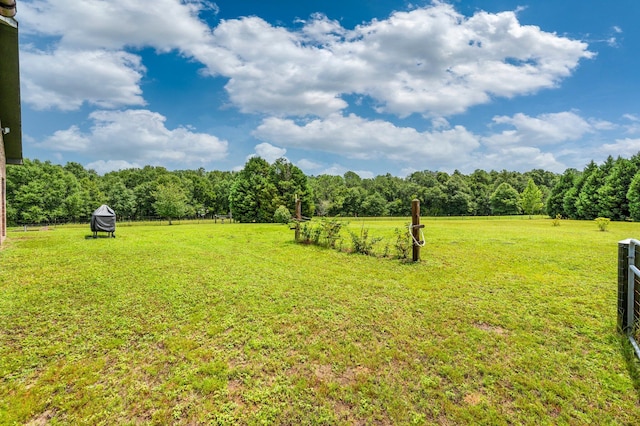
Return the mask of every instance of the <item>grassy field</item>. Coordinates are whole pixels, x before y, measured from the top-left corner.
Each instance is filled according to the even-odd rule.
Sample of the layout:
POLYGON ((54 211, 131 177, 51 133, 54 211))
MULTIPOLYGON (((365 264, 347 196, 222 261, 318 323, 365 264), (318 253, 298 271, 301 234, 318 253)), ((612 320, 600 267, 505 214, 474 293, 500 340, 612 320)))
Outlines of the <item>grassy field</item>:
MULTIPOLYGON (((548 219, 423 220, 427 242, 418 265, 293 243, 293 232, 281 225, 186 223, 170 226, 118 226, 117 239, 88 239, 89 227, 62 227, 34 232, 12 231, 0 255, 0 424, 445 424, 637 424, 640 414, 640 375, 627 345, 616 333, 617 240, 640 236, 640 224, 612 223, 608 232, 599 232, 593 222, 564 221, 555 228, 548 219)), ((364 224, 373 236, 385 236, 389 242, 406 219, 366 221, 352 220, 349 226, 356 232, 364 224)))

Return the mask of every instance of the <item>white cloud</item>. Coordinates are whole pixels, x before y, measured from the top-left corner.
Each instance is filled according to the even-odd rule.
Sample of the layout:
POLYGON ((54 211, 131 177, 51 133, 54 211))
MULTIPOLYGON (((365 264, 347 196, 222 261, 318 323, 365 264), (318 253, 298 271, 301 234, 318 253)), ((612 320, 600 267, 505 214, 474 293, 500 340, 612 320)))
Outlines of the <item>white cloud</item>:
POLYGON ((595 129, 607 127, 610 123, 606 122, 597 122, 592 124, 573 112, 561 112, 544 114, 534 117, 519 113, 511 117, 505 116, 497 116, 493 118, 493 123, 511 126, 516 130, 506 130, 501 133, 491 135, 482 139, 483 143, 488 146, 500 146, 518 144, 533 146, 549 145, 567 141, 578 140, 586 134, 594 132, 595 129))
POLYGON ((32 74, 25 88, 26 101, 40 107, 53 106, 73 110, 84 100, 102 106, 143 105, 139 84, 142 68, 124 53, 124 49, 150 47, 162 51, 175 50, 206 65, 210 74, 229 78, 226 88, 232 103, 244 112, 291 116, 315 115, 324 117, 346 109, 348 104, 341 96, 347 94, 368 96, 376 102, 378 110, 402 116, 417 113, 440 117, 462 112, 472 106, 488 102, 493 97, 512 97, 554 87, 573 72, 581 59, 593 57, 586 43, 542 31, 539 27, 520 25, 515 12, 490 13, 478 12, 471 17, 462 16, 450 5, 441 2, 404 12, 395 12, 386 19, 372 21, 348 30, 322 14, 315 14, 298 29, 277 27, 257 17, 223 20, 212 30, 198 15, 217 8, 209 2, 171 0, 114 2, 78 0, 34 0, 21 6, 22 29, 26 33, 53 37, 56 41, 46 53, 38 52, 39 59, 58 65, 65 56, 84 58, 90 52, 102 51, 121 59, 99 60, 96 64, 109 63, 121 72, 112 75, 87 68, 84 60, 69 61, 65 74, 59 73, 55 80, 40 72, 32 74), (112 98, 75 82, 76 77, 97 75, 98 86, 122 88, 112 98), (76 89, 69 100, 66 89, 76 89))
POLYGON ((622 125, 626 133, 630 135, 634 135, 640 133, 640 118, 635 114, 624 114, 622 117, 631 123, 626 123, 622 125))
POLYGON ((121 160, 110 160, 106 161, 102 160, 98 160, 85 165, 85 168, 91 170, 95 170, 98 174, 102 175, 109 172, 134 168, 140 168, 144 167, 137 163, 131 163, 127 161, 121 160))
POLYGON ((41 34, 58 37, 63 48, 92 50, 98 48, 119 50, 126 46, 139 47, 151 46, 162 51, 178 49, 199 44, 205 40, 209 31, 207 25, 197 17, 200 11, 209 8, 206 2, 191 1, 183 2, 175 0, 155 0, 151 2, 144 0, 134 0, 122 2, 87 0, 36 0, 20 3, 20 18, 22 31, 31 34, 41 34))
POLYGON ((325 118, 298 123, 292 120, 272 117, 265 119, 253 133, 256 138, 266 141, 276 141, 283 146, 328 152, 358 159, 388 159, 402 163, 423 163, 433 165, 451 164, 462 159, 479 146, 478 138, 461 126, 433 132, 420 132, 410 127, 398 127, 389 122, 378 120, 367 120, 352 114, 346 117, 339 114, 334 114, 325 118))
POLYGON ((296 166, 303 170, 305 173, 310 174, 315 174, 312 172, 319 170, 323 167, 323 165, 314 161, 306 159, 302 159, 297 162, 296 161, 296 166))
POLYGON ((255 153, 260 157, 266 160, 267 162, 272 163, 276 160, 283 157, 286 154, 287 150, 282 148, 277 147, 268 143, 262 143, 255 146, 255 153))
POLYGON ((345 93, 367 95, 379 103, 379 110, 403 116, 415 113, 440 116, 463 112, 471 106, 488 102, 492 96, 510 97, 532 93, 540 89, 555 87, 561 79, 570 75, 580 59, 593 57, 585 43, 542 31, 539 27, 520 25, 514 12, 493 13, 479 12, 467 19, 446 4, 436 4, 407 12, 396 12, 387 19, 373 21, 348 31, 321 15, 313 17, 298 32, 274 26, 257 17, 253 17, 222 21, 215 29, 210 47, 194 53, 195 58, 207 65, 211 73, 231 78, 226 87, 232 100, 242 111, 297 116, 310 114, 325 116, 347 108, 346 102, 339 97, 345 93))
POLYGON ((370 179, 375 177, 374 173, 370 171, 358 170, 352 170, 342 165, 338 164, 333 164, 317 174, 320 175, 327 174, 325 175, 343 176, 346 172, 351 171, 357 174, 361 178, 366 179, 370 179))
POLYGON ((38 109, 57 108, 63 110, 76 110, 85 102, 106 108, 135 105, 144 105, 140 81, 145 70, 141 63, 139 56, 123 52, 113 52, 102 50, 87 50, 79 51, 60 49, 50 52, 46 52, 27 48, 21 52, 21 68, 23 89, 23 100, 38 109))
POLYGON ((603 144, 599 150, 604 156, 610 155, 615 156, 621 156, 625 158, 629 158, 639 153, 640 151, 640 138, 625 138, 623 139, 618 139, 612 144, 603 144))
POLYGON ((124 51, 128 47, 142 48, 149 46, 164 52, 174 49, 184 52, 197 51, 211 35, 208 26, 197 17, 199 12, 212 7, 207 2, 195 1, 158 0, 152 2, 137 0, 117 3, 106 1, 68 0, 37 0, 20 4, 20 21, 23 34, 48 37, 52 41, 43 51, 27 45, 21 50, 21 70, 23 77, 23 100, 38 109, 53 108, 64 110, 77 110, 84 102, 105 108, 145 105, 140 85, 140 81, 145 71, 139 56, 124 51))
POLYGON ((501 169, 525 171, 537 168, 552 171, 557 173, 561 173, 567 168, 566 165, 558 161, 552 153, 546 153, 535 147, 519 147, 505 147, 484 156, 479 162, 481 164, 480 168, 486 169, 486 164, 491 164, 493 169, 497 170, 501 169))
POLYGON ((587 120, 594 130, 601 130, 603 131, 614 130, 618 128, 618 125, 614 123, 604 120, 590 118, 592 119, 587 120))
POLYGON ((100 160, 107 161, 122 161, 154 165, 159 164, 181 168, 190 167, 198 167, 213 161, 220 160, 226 157, 228 142, 208 134, 196 133, 182 126, 172 130, 165 128, 165 116, 146 110, 127 110, 123 111, 97 111, 89 114, 94 123, 89 132, 83 132, 76 126, 55 133, 38 146, 55 152, 76 152, 94 160, 92 164, 100 160))

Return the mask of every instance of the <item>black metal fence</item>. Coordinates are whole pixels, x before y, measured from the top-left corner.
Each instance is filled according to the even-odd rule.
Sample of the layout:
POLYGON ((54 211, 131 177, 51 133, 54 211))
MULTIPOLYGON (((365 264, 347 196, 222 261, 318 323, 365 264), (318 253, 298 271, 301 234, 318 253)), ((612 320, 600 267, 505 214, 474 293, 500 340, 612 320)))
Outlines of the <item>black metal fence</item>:
POLYGON ((618 314, 617 322, 619 331, 627 335, 637 357, 640 358, 640 348, 637 342, 640 336, 640 240, 628 239, 618 242, 618 304, 617 308, 618 314))

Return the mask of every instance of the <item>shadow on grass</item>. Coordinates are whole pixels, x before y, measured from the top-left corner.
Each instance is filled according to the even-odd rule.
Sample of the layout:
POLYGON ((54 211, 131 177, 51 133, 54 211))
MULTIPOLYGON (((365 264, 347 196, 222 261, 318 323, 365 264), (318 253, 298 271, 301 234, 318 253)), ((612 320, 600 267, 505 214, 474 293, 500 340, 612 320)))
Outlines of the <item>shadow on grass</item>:
POLYGON ((85 235, 85 239, 87 240, 98 239, 108 239, 115 238, 115 234, 112 238, 112 236, 107 234, 108 235, 99 235, 95 236, 91 235, 85 235))
POLYGON ((626 362, 628 371, 633 384, 634 389, 635 389, 639 399, 640 399, 640 360, 636 356, 635 352, 629 340, 626 335, 622 334, 620 336, 621 350, 626 362))

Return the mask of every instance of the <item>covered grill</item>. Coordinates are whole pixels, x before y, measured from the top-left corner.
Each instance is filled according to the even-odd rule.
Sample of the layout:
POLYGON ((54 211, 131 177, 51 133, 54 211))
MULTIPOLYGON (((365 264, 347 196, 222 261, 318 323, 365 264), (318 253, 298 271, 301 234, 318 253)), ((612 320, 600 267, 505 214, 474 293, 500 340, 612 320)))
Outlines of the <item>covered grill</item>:
POLYGON ((116 216, 115 212, 110 207, 106 205, 102 205, 92 213, 91 221, 90 222, 91 230, 93 233, 93 237, 97 239, 97 232, 107 232, 111 237, 115 238, 116 216))

